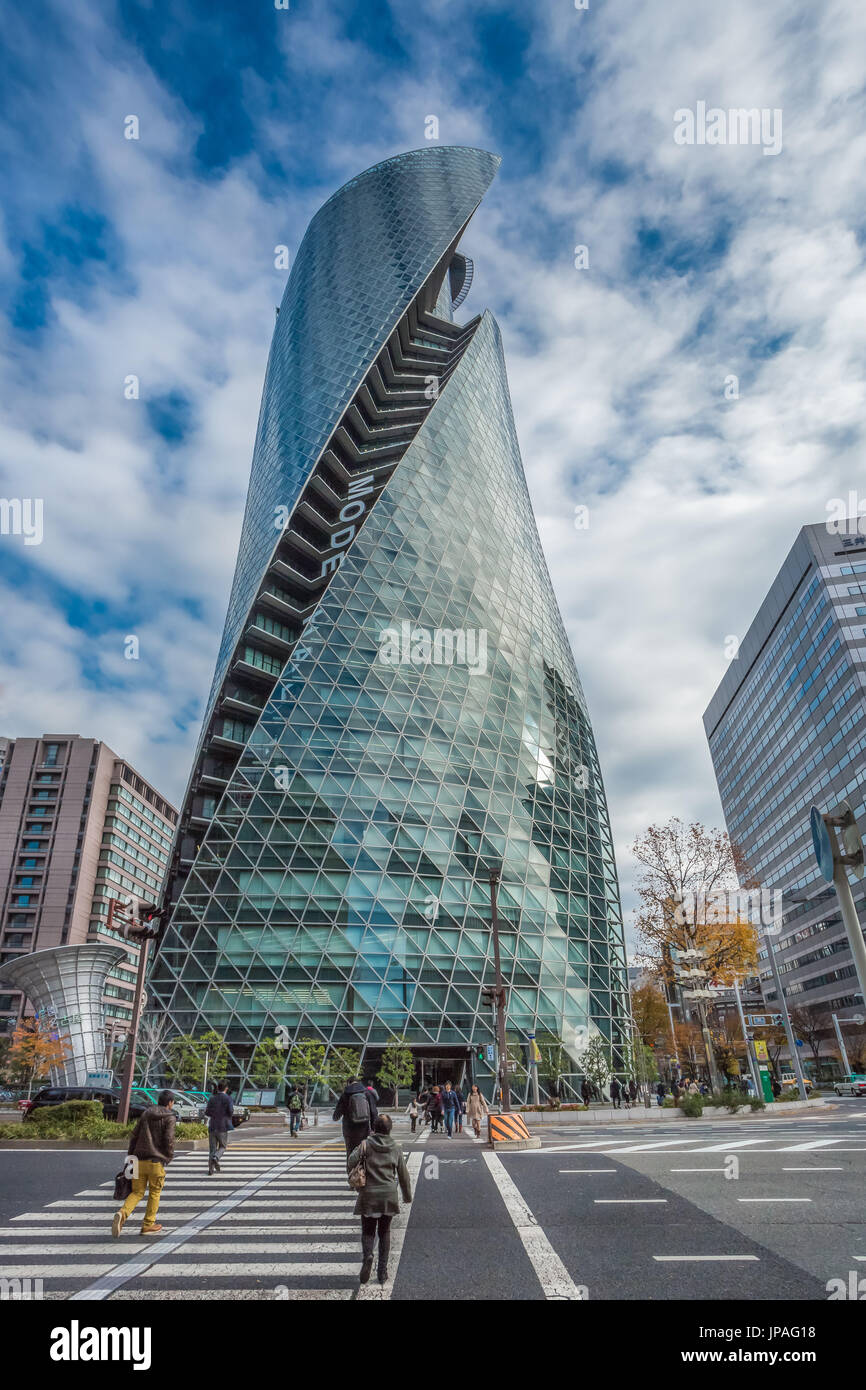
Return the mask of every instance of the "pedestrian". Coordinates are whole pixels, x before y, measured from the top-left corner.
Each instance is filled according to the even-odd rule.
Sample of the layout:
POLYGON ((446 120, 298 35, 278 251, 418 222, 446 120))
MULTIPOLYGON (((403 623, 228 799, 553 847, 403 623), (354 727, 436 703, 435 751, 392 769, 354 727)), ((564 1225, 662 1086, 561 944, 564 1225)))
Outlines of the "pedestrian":
POLYGON ((467 1118, 473 1127, 476 1138, 480 1138, 482 1120, 488 1113, 488 1105, 477 1084, 472 1084, 466 1104, 466 1112, 467 1118))
POLYGON ((372 1126, 378 1114, 376 1104, 369 1091, 356 1075, 349 1079, 333 1113, 333 1120, 342 1119, 342 1130, 347 1156, 370 1134, 372 1126))
POLYGON ((592 1097, 592 1090, 590 1084, 585 1077, 581 1085, 581 1094, 584 1105, 589 1108, 592 1097))
POLYGON ((288 1104, 290 1123, 290 1135, 294 1136, 301 1130, 305 1109, 303 1096, 298 1087, 293 1085, 289 1098, 288 1104))
POLYGON ((367 1284, 371 1272, 376 1241, 378 1235, 378 1254, 377 1275, 380 1285, 387 1283, 391 1221, 400 1211, 399 1192, 407 1204, 412 1200, 411 1182, 403 1151, 391 1135, 392 1121, 389 1115, 377 1115, 373 1125, 373 1133, 349 1153, 347 1166, 350 1170, 363 1160, 366 1170, 366 1183, 358 1192, 354 1213, 362 1218, 362 1263, 359 1278, 361 1284, 367 1284))
POLYGON ((157 1105, 150 1106, 143 1111, 130 1137, 127 1153, 136 1159, 136 1172, 132 1180, 132 1191, 113 1217, 111 1232, 113 1237, 119 1237, 128 1218, 147 1191, 147 1204, 140 1234, 144 1236, 159 1234, 164 1228, 156 1221, 162 1189, 165 1181, 165 1169, 174 1157, 174 1135, 176 1118, 173 1112, 174 1097, 170 1089, 159 1092, 157 1105))
POLYGON ((447 1080, 442 1097, 445 1125, 448 1137, 452 1137, 452 1133, 456 1117, 460 1112, 460 1106, 456 1092, 452 1087, 451 1082, 447 1080))
POLYGON ((430 1123, 429 1098, 429 1091, 422 1083, 422 1090, 417 1094, 418 1105, 423 1115, 425 1127, 430 1123))
POLYGON ((428 1106, 431 1119, 432 1132, 435 1133, 441 1131, 444 1112, 444 1104, 442 1094, 438 1085, 434 1085, 428 1099, 428 1106))
POLYGON ((418 1100, 413 1098, 407 1107, 406 1112, 410 1118, 411 1128, 411 1132, 414 1134, 416 1130, 419 1107, 418 1100))
POLYGON ((631 1096, 629 1090, 627 1081, 623 1081, 621 1084, 621 1098, 626 1110, 630 1110, 631 1106, 631 1096))
POLYGON ((631 1078, 628 1083, 628 1088, 630 1100, 632 1105, 635 1105, 638 1097, 638 1087, 634 1078, 631 1078))
POLYGON ((379 1094, 374 1087, 372 1083, 365 1083, 365 1088, 371 1096, 374 1103, 378 1108, 379 1098, 380 1100, 379 1094))
POLYGON ((614 1109, 621 1108, 621 1099, 620 1101, 621 1089, 620 1084, 617 1078, 613 1077, 610 1083, 610 1095, 612 1104, 614 1109))
POLYGON ((205 1114, 209 1119, 209 1149, 208 1176, 221 1171, 219 1161, 227 1146, 227 1133, 232 1127, 233 1106, 228 1090, 228 1084, 222 1080, 217 1086, 206 1105, 205 1114))
POLYGON ((665 1084, 660 1080, 656 1088, 657 1104, 660 1109, 663 1105, 666 1093, 666 1089, 665 1084))
POLYGON ((679 1085, 676 1076, 674 1076, 671 1083, 671 1093, 675 1104, 678 1104, 679 1094, 679 1085))
POLYGON ((774 1075, 771 1081, 771 1088, 774 1099, 778 1099, 782 1092, 782 1088, 776 1076, 774 1075))
POLYGON ((459 1086, 455 1086, 454 1093, 457 1098, 458 1104, 458 1108, 455 1117, 455 1125, 457 1133, 462 1133, 463 1127, 463 1118, 466 1112, 466 1104, 462 1093, 459 1086))
POLYGON ((693 1096, 701 1094, 701 1089, 697 1084, 696 1080, 692 1079, 688 1087, 688 1094, 693 1096))

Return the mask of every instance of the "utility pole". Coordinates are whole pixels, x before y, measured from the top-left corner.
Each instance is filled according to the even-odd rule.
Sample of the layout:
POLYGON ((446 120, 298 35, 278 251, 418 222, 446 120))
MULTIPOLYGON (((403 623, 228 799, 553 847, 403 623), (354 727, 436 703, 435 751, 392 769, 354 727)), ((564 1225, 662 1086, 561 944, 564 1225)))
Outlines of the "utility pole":
POLYGON ((492 866, 489 871, 490 896, 491 900, 491 927, 494 951, 494 968, 495 984, 482 988, 482 995, 495 1003, 498 1059, 498 1077, 501 1087, 502 1112, 510 1113, 510 1099, 506 1034, 506 1013, 507 995, 501 971, 497 901, 497 892, 501 871, 498 866, 492 866))
POLYGON ((841 1060, 843 1064, 843 1075, 847 1076, 851 1075, 851 1068, 838 1017, 836 1013, 832 1013, 832 1018, 840 1052, 841 1060))
POLYGON ((147 960, 150 942, 159 935, 159 923, 163 913, 153 904, 138 905, 138 913, 113 898, 109 904, 108 927, 120 932, 125 939, 139 945, 139 956, 134 995, 132 1016, 124 1061, 118 1117, 118 1123, 126 1125, 128 1118, 136 1055, 137 1034, 142 1008, 147 960))
POLYGON ((766 947, 771 968, 783 1023, 785 1028, 789 1051, 797 1079, 799 1095, 802 1100, 807 1099, 807 1091, 794 1035, 778 969, 774 950, 771 939, 771 932, 765 928, 763 940, 766 947))
POLYGON ((852 807, 848 801, 844 801, 831 813, 823 814, 813 805, 810 813, 813 847, 822 877, 834 884, 859 983, 860 992, 866 1001, 866 945, 847 875, 847 868, 851 867, 857 878, 862 877, 866 866, 863 843, 852 807), (842 848, 838 844, 837 829, 842 831, 842 848))

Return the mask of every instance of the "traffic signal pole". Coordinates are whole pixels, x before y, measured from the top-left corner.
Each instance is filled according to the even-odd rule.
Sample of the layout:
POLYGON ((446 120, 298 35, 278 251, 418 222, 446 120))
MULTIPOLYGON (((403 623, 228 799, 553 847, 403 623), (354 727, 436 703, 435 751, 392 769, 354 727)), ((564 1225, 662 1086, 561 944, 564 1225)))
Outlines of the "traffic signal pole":
POLYGON ((134 996, 132 1017, 121 1085, 121 1097, 118 1116, 119 1123, 125 1125, 128 1120, 136 1054, 137 1033, 141 1014, 146 965, 150 942, 149 935, 140 939, 138 968, 134 996))

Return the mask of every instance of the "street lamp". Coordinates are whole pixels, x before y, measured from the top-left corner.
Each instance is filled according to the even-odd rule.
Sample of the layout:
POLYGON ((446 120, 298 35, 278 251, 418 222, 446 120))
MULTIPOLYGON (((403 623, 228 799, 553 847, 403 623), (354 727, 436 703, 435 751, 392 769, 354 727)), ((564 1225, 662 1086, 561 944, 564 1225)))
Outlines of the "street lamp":
POLYGON ((165 911, 152 904, 124 904, 112 898, 109 902, 108 928, 119 932, 127 940, 139 944, 139 956, 133 1002, 133 1008, 121 1085, 121 1095, 118 1113, 118 1122, 123 1125, 127 1124, 135 1064, 137 1035, 142 1008, 145 974, 150 941, 158 937, 160 929, 159 924, 165 911))

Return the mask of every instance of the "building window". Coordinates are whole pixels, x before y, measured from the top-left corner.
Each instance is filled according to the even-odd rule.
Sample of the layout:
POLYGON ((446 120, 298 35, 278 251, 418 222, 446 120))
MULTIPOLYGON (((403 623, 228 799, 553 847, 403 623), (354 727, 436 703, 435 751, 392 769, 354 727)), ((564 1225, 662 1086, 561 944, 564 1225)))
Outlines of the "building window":
POLYGON ((34 887, 34 880, 32 876, 21 876, 18 880, 18 887, 34 887))
POLYGON ((30 894, 17 896, 17 898, 13 900, 19 906, 30 906, 30 894))

